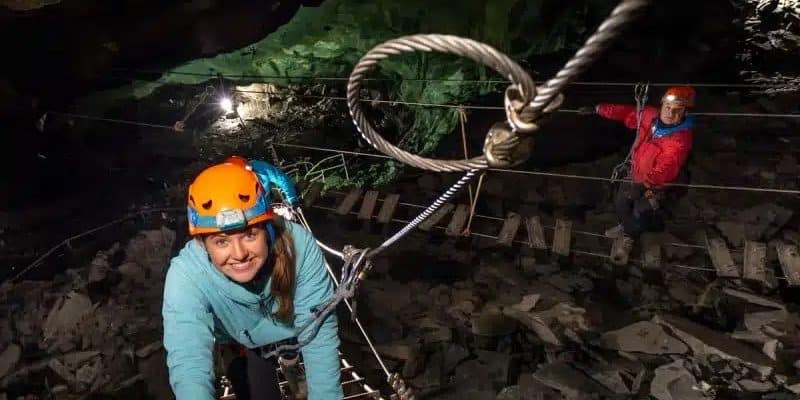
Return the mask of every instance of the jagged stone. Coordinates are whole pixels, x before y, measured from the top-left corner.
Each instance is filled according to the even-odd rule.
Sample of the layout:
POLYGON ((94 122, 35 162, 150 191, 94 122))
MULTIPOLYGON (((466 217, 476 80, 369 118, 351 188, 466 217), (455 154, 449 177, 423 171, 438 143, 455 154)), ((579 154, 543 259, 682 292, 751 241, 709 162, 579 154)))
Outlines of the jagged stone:
POLYGON ((70 336, 76 326, 88 315, 93 311, 91 300, 85 295, 73 291, 68 294, 58 299, 51 309, 43 326, 42 338, 44 343, 57 339, 61 339, 68 335, 70 336))
POLYGON ((161 340, 157 340, 136 350, 135 355, 140 358, 145 358, 149 356, 154 352, 162 348, 162 344, 161 340))
POLYGON ((74 352, 66 354, 62 357, 63 359, 63 363, 67 369, 74 370, 78 368, 87 362, 100 355, 100 351, 82 351, 78 352, 74 352))
POLYGON ((746 225, 746 235, 749 240, 769 239, 783 227, 791 218, 793 211, 771 203, 764 203, 740 212, 737 219, 746 225))
POLYGON ((503 387, 508 384, 509 374, 512 358, 509 354, 498 352, 480 350, 476 350, 475 353, 478 356, 477 361, 483 366, 487 373, 487 377, 493 382, 493 388, 503 387))
POLYGON ((761 382, 749 379, 738 380, 737 382, 744 391, 751 392, 763 393, 771 391, 775 389, 775 385, 771 382, 767 381, 761 382))
POLYGON ((19 361, 22 353, 22 350, 20 346, 14 343, 9 343, 0 355, 0 378, 2 378, 9 374, 14 368, 19 361))
POLYGON ((609 390, 588 377, 580 371, 572 367, 567 362, 554 362, 540 367, 533 375, 534 379, 547 386, 560 392, 567 398, 575 398, 589 394, 600 396, 608 396, 612 394, 609 390))
POLYGON ((517 326, 516 322, 498 310, 493 310, 485 310, 473 316, 471 320, 471 330, 474 335, 481 336, 501 336, 511 334, 516 330, 517 326))
POLYGON ((676 360, 671 363, 657 367, 650 387, 650 395, 659 400, 710 400, 711 398, 704 393, 696 389, 698 386, 696 379, 686 367, 683 360, 676 360))
POLYGON ((745 227, 743 223, 731 221, 719 221, 716 225, 730 245, 735 247, 739 247, 743 246, 745 238, 745 227))
POLYGON ((685 319, 669 315, 655 315, 652 321, 668 328, 671 332, 689 346, 695 356, 706 356, 714 353, 724 359, 741 361, 760 373, 764 377, 770 375, 774 369, 775 365, 774 361, 757 351, 746 346, 742 346, 741 343, 730 337, 685 319))
POLYGON ((128 243, 125 249, 126 256, 124 262, 135 262, 153 274, 152 276, 162 278, 165 274, 165 270, 172 252, 172 247, 175 240, 175 231, 165 227, 160 228, 162 229, 141 231, 133 238, 128 243))
POLYGON ((541 297, 539 294, 530 294, 525 296, 524 296, 522 301, 518 304, 511 306, 518 310, 524 312, 529 312, 533 310, 541 297))
POLYGON ((495 400, 523 400, 521 390, 519 385, 514 385, 503 388, 497 395, 495 400))
POLYGON ((628 352, 635 352, 660 355, 665 354, 684 354, 689 350, 684 343, 667 334, 662 327, 655 323, 650 321, 640 321, 618 330, 607 332, 600 337, 600 345, 606 348, 628 352))

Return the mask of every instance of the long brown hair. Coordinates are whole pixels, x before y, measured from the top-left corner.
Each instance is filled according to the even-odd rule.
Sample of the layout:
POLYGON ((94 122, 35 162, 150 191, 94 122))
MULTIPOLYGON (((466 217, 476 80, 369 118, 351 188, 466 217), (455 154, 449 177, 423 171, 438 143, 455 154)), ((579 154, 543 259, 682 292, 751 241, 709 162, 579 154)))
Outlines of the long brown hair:
POLYGON ((285 227, 282 221, 272 221, 276 231, 276 241, 270 251, 274 252, 273 259, 273 266, 271 276, 271 293, 278 302, 278 310, 272 315, 282 321, 290 323, 294 314, 293 299, 295 281, 296 277, 295 252, 291 234, 285 227))

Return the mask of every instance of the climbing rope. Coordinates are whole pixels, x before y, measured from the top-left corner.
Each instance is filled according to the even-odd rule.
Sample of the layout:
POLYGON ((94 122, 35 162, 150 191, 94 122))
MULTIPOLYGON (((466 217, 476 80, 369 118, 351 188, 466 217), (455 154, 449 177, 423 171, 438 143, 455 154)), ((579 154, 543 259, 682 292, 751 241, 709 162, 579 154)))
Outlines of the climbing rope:
POLYGON ((645 83, 638 83, 634 89, 634 96, 636 104, 637 120, 635 133, 635 137, 625 158, 621 163, 614 167, 611 177, 612 182, 617 181, 622 175, 626 179, 630 177, 630 171, 632 167, 632 154, 639 141, 639 133, 642 121, 642 115, 648 98, 649 84, 645 83))
POLYGON ((588 67, 620 32, 622 27, 632 20, 636 13, 650 2, 644 0, 623 0, 598 29, 556 75, 545 83, 538 91, 531 76, 508 56, 485 44, 469 39, 448 35, 411 35, 387 41, 371 49, 361 58, 352 71, 347 87, 347 101, 354 124, 364 139, 379 151, 407 164, 423 169, 439 172, 449 172, 485 169, 489 167, 509 166, 515 162, 512 153, 520 142, 517 132, 532 133, 538 128, 535 121, 560 105, 563 98, 560 93, 567 84, 588 67), (499 126, 487 133, 483 155, 467 160, 436 160, 415 155, 398 148, 387 141, 373 128, 362 109, 358 96, 361 90, 361 80, 382 60, 391 56, 414 51, 435 51, 462 56, 487 65, 509 79, 513 83, 506 89, 505 106, 507 117, 505 129, 499 126))

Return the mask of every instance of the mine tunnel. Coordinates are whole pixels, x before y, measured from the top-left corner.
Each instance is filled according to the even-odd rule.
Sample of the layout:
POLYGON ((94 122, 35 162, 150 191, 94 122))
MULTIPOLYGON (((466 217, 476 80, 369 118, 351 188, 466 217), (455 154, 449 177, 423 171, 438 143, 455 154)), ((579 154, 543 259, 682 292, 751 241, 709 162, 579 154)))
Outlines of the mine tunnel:
POLYGON ((0 118, 3 155, 0 201, 0 400, 77 399, 592 399, 796 399, 800 394, 800 215, 800 163, 800 2, 794 0, 678 1, 612 0, 466 0, 162 1, 0 0, 0 41, 6 54, 0 66, 0 118))

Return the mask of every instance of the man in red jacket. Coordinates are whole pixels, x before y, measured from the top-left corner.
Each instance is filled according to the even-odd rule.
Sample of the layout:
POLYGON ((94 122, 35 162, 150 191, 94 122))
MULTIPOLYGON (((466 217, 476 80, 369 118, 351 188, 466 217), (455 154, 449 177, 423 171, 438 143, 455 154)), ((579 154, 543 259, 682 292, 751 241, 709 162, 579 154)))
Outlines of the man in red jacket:
POLYGON ((584 108, 578 111, 584 114, 596 113, 605 118, 621 122, 627 127, 638 131, 631 157, 630 183, 621 183, 615 199, 615 207, 620 223, 619 227, 609 230, 608 236, 618 236, 620 232, 624 234, 626 251, 630 251, 634 240, 644 231, 659 231, 663 229, 663 221, 658 211, 666 197, 668 185, 677 181, 687 160, 692 144, 693 117, 688 114, 688 109, 694 106, 695 92, 692 87, 681 86, 668 88, 661 100, 660 108, 649 106, 644 107, 639 121, 636 107, 632 105, 612 104, 600 104, 593 108, 584 108))

